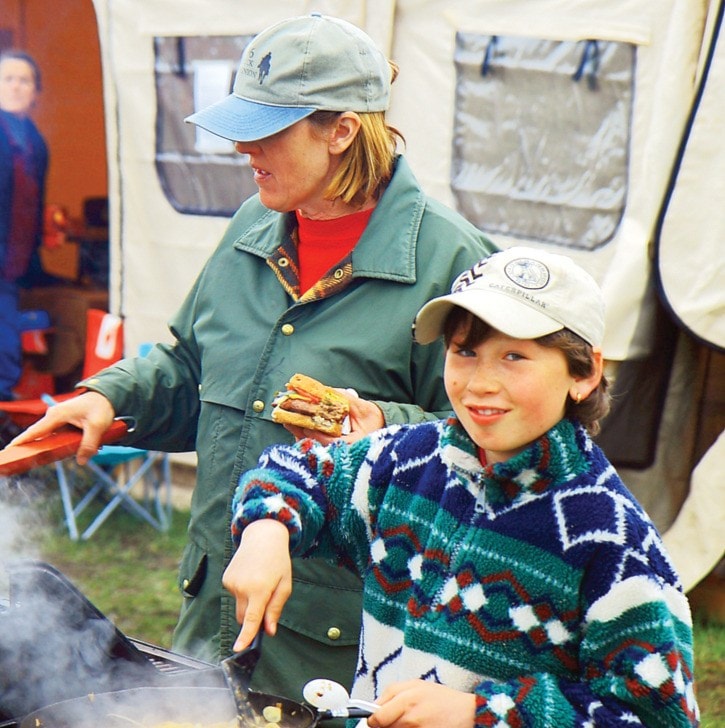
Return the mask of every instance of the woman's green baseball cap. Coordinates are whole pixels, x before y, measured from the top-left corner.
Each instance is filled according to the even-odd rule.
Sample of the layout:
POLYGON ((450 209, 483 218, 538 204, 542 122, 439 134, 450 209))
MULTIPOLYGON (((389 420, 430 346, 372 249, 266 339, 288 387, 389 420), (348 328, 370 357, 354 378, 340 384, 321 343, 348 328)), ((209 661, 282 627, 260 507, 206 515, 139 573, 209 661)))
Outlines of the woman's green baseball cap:
POLYGON ((224 99, 187 117, 185 121, 195 124, 218 136, 235 141, 255 141, 275 134, 318 110, 368 112, 387 110, 390 98, 391 68, 386 58, 367 34, 347 21, 319 14, 310 14, 281 21, 260 32, 244 49, 231 94, 224 99))

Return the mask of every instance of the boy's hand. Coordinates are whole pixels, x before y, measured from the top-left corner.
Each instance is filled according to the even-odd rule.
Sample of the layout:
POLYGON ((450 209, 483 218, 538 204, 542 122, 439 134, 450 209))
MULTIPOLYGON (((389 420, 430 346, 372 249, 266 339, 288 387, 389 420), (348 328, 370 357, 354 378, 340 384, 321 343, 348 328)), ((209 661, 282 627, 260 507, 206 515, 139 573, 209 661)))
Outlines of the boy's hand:
POLYGON ((235 652, 241 651, 250 644, 263 624, 266 634, 274 635, 284 605, 291 594, 292 586, 292 570, 289 552, 289 532, 283 524, 270 519, 263 519, 250 524, 244 529, 239 547, 223 574, 222 584, 236 599, 236 618, 242 627, 233 648, 235 652))
POLYGON ((375 702, 382 707, 366 720, 369 728, 438 728, 442 726, 449 728, 473 728, 475 718, 475 695, 456 690, 439 684, 421 680, 411 680, 390 685, 375 702))

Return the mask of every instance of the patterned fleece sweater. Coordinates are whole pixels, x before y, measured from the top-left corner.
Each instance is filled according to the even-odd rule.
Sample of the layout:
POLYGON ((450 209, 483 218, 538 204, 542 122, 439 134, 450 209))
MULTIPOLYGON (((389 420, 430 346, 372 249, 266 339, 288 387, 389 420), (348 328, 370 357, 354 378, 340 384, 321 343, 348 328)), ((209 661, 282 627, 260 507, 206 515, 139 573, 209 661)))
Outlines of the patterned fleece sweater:
POLYGON ((350 566, 364 579, 364 607, 358 663, 352 692, 356 697, 374 699, 389 683, 417 677, 476 694, 475 725, 499 728, 525 726, 697 726, 698 710, 694 694, 692 632, 688 602, 655 527, 600 450, 577 423, 565 419, 512 460, 481 467, 474 444, 455 419, 386 428, 351 445, 337 443, 327 449, 310 440, 266 450, 258 468, 243 476, 234 499, 233 537, 237 542, 246 523, 271 517, 288 525, 294 555, 321 556, 350 566))

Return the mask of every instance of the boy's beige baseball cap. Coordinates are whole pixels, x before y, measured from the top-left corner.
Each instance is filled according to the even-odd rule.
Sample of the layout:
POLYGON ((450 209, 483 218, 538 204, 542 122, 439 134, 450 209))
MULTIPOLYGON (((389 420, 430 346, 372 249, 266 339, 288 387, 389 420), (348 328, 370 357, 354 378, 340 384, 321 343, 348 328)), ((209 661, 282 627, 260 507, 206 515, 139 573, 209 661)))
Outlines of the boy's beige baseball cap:
POLYGON ((592 276, 566 256, 532 248, 516 246, 491 255, 457 277, 449 294, 429 301, 417 314, 413 327, 414 339, 421 344, 430 343, 442 334, 447 315, 454 306, 464 308, 496 329, 512 337, 522 339, 533 339, 567 328, 596 348, 602 345, 605 322, 605 309, 601 290, 592 276))
POLYGON ((218 136, 240 142, 256 141, 274 134, 309 116, 316 110, 365 112, 386 111, 390 102, 391 68, 385 56, 366 33, 347 21, 317 13, 290 18, 274 24, 256 35, 244 49, 231 94, 220 101, 187 117, 185 121, 195 124, 218 136))

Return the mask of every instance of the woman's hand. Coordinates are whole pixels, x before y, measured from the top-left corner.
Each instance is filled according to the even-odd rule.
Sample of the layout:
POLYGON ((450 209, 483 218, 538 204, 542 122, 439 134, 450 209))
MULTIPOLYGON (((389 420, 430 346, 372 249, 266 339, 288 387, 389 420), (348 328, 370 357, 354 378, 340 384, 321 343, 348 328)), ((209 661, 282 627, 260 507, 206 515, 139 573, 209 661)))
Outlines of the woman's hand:
POLYGON ((335 389, 348 400, 350 411, 349 417, 350 421, 350 433, 337 438, 331 437, 316 430, 285 425, 286 429, 291 432, 296 439, 311 438, 327 445, 337 440, 341 440, 352 443, 385 426, 385 421, 382 412, 378 406, 372 402, 358 397, 354 389, 335 389))
POLYGON ((266 634, 274 635, 283 607, 292 592, 292 570, 289 552, 289 532, 283 524, 270 519, 262 519, 245 526, 240 544, 223 575, 222 584, 236 598, 236 618, 242 627, 233 648, 235 652, 240 651, 250 644, 263 624, 266 634))
POLYGON ((103 434, 107 431, 113 422, 115 415, 113 407, 108 399, 100 393, 89 391, 49 407, 43 418, 26 429, 9 443, 8 447, 23 444, 50 434, 68 423, 82 430, 83 434, 76 458, 79 465, 84 465, 98 452, 103 434))
POLYGON ((376 701, 382 707, 366 720, 369 728, 439 728, 443 725, 447 728, 472 728, 475 720, 475 695, 456 690, 439 684, 421 680, 411 680, 390 685, 376 701))

